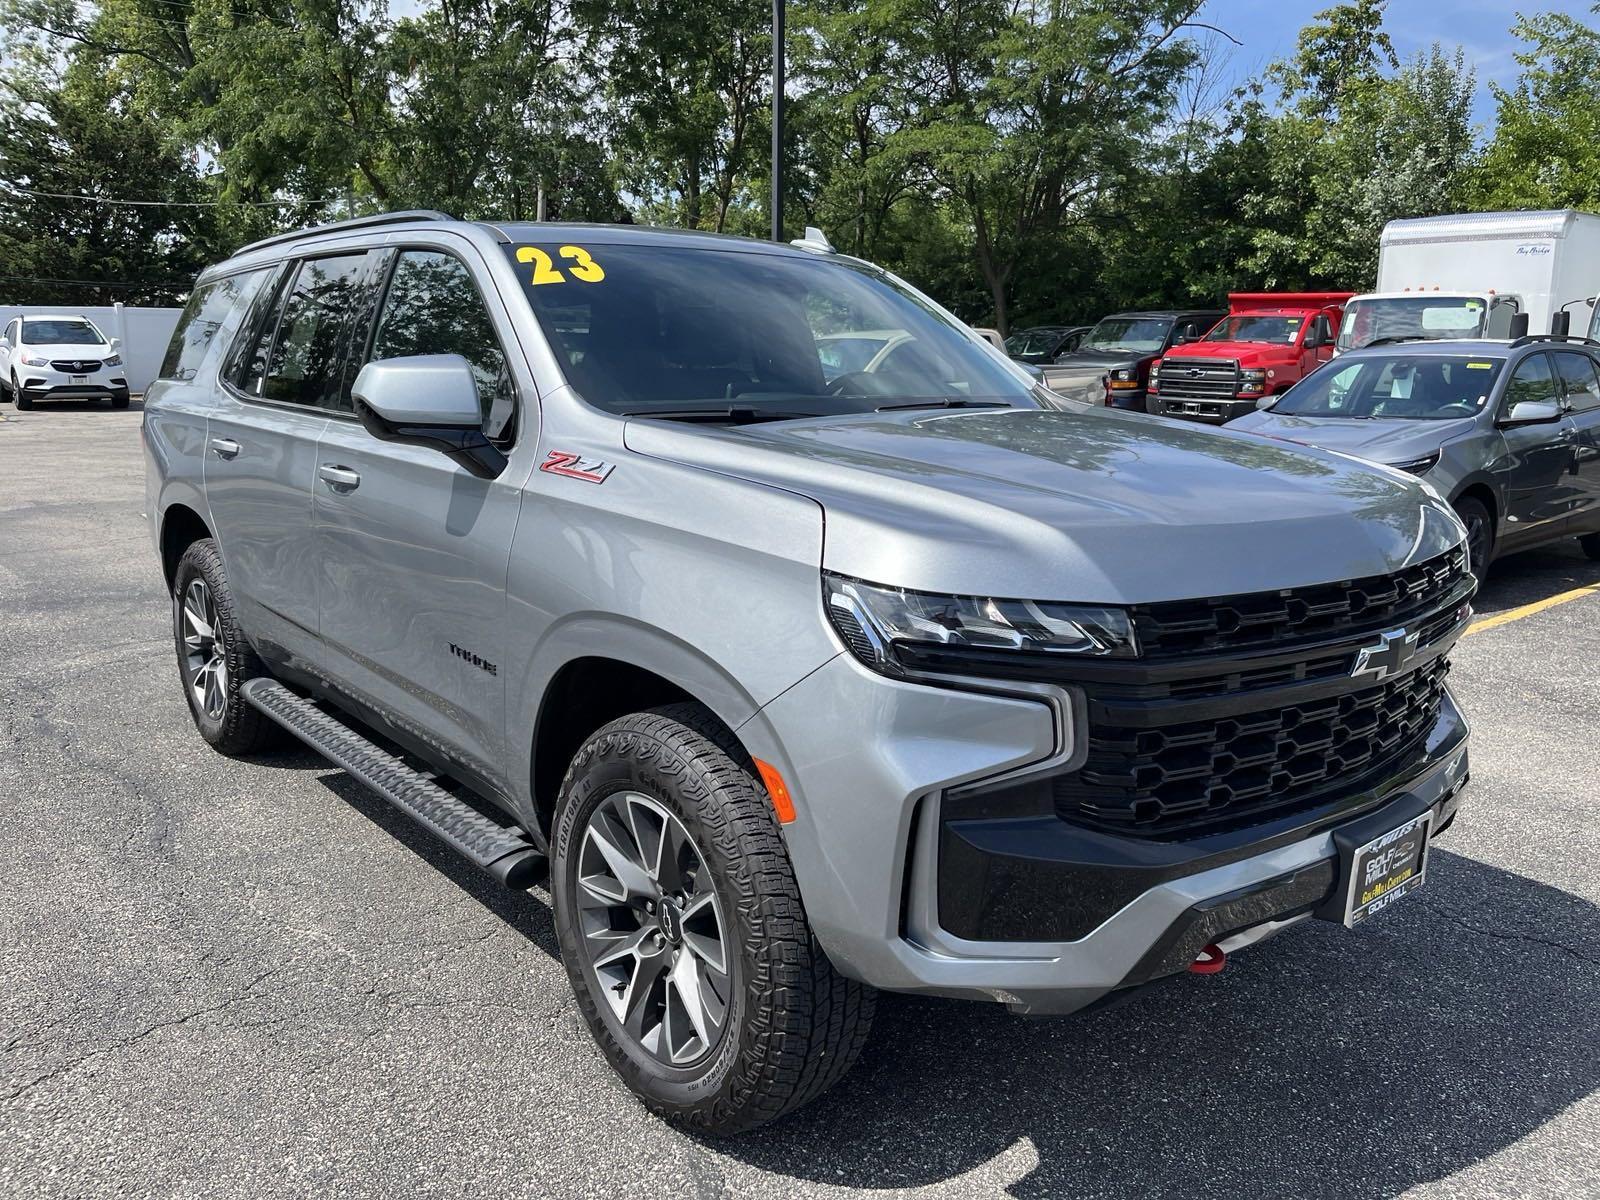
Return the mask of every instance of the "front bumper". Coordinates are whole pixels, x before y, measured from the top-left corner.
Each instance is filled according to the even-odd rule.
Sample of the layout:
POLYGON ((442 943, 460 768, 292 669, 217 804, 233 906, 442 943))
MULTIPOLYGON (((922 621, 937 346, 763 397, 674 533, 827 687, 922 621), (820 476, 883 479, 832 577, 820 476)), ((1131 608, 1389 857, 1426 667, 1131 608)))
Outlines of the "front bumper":
POLYGON ((20 389, 30 400, 39 401, 109 399, 128 399, 129 389, 123 367, 101 367, 96 370, 73 373, 57 370, 51 367, 18 366, 18 384, 20 389))
POLYGON ((1108 402, 1107 406, 1132 411, 1149 412, 1147 391, 1142 387, 1136 389, 1116 390, 1107 390, 1105 394, 1108 402))
POLYGON ((1148 396, 1148 409, 1151 413, 1208 424, 1220 425, 1254 411, 1260 398, 1206 399, 1168 398, 1159 393, 1148 396))
POLYGON ((1052 818, 1008 824, 1003 820, 947 820, 946 808, 967 789, 1070 770, 1081 753, 1082 714, 1069 688, 1008 682, 964 681, 971 691, 886 680, 842 654, 765 707, 739 730, 752 754, 780 766, 800 814, 784 830, 811 924, 831 959, 843 972, 885 989, 1004 1002, 1017 1011, 1041 1014, 1075 1012, 1117 992, 1187 968, 1203 945, 1229 939, 1236 945, 1311 912, 1334 886, 1336 858, 1332 831, 1342 823, 1415 798, 1433 808, 1436 832, 1452 821, 1467 774, 1467 725, 1447 691, 1423 750, 1363 794, 1344 798, 1336 812, 1306 813, 1230 835, 1177 843, 1110 837, 1052 818), (977 888, 979 906, 1002 898, 1014 914, 1036 907, 1039 929, 1074 926, 1074 936, 1051 941, 959 936, 963 899, 949 882, 965 877, 977 888))

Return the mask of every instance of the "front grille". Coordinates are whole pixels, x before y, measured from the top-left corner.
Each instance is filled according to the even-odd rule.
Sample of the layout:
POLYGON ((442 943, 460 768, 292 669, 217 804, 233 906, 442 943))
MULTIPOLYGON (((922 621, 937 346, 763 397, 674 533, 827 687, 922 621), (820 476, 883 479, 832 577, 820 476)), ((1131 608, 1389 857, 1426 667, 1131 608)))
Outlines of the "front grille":
POLYGON ((85 374, 95 372, 101 369, 102 360, 52 360, 51 365, 55 371, 72 374, 85 374))
POLYGON ((1090 721, 1087 759, 1080 771, 1053 781, 1055 807, 1062 818, 1122 832, 1161 836, 1237 824, 1312 805, 1335 794, 1351 794, 1391 770, 1420 748, 1437 721, 1449 662, 1440 657, 1404 676, 1366 688, 1246 713, 1148 728, 1090 721))
POLYGON ((1232 400, 1238 390, 1239 370, 1236 361, 1208 359, 1169 359, 1162 360, 1159 375, 1159 394, 1166 399, 1232 400))
POLYGON ((1131 609, 1142 657, 1147 659, 1292 645, 1307 640, 1324 640, 1404 624, 1417 615, 1436 613, 1459 590, 1464 601, 1470 590, 1465 548, 1459 547, 1429 561, 1391 575, 1278 591, 1137 606, 1131 609))

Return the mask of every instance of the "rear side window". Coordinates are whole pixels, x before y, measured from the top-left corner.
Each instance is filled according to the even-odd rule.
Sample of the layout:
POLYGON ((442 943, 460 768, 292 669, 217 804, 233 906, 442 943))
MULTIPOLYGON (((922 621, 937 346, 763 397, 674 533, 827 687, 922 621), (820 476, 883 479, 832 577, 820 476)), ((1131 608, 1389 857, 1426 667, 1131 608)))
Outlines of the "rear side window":
POLYGON ((513 394, 505 357, 491 317, 465 264, 450 254, 427 250, 402 251, 396 262, 373 336, 370 358, 376 360, 419 355, 458 354, 465 358, 473 373, 488 438, 508 437, 514 410, 513 394))
POLYGON ((1586 411, 1600 409, 1600 380, 1597 376, 1595 362, 1588 355, 1571 351, 1561 351, 1554 355, 1562 382, 1565 395, 1575 411, 1586 411))
POLYGON ((357 303, 360 273, 366 257, 364 253, 302 261, 285 299, 258 392, 263 398, 286 403, 314 406, 320 404, 327 389, 339 376, 341 341, 347 315, 357 303))
POLYGON ((259 270, 228 277, 199 287, 193 292, 176 326, 159 371, 158 378, 179 381, 188 381, 195 378, 221 326, 230 313, 248 302, 267 272, 259 270))

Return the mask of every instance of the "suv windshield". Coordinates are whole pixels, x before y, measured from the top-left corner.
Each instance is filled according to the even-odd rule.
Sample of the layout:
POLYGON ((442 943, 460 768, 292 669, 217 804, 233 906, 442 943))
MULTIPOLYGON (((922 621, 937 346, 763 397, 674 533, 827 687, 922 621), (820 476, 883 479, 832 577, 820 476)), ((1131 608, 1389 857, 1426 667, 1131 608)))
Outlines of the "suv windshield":
POLYGON ((1101 320, 1080 344, 1080 350, 1122 350, 1138 352, 1155 352, 1162 349, 1172 325, 1171 318, 1141 318, 1114 317, 1101 320))
POLYGON ((724 416, 731 420, 777 419, 869 411, 897 406, 985 404, 1034 406, 1030 384, 918 296, 872 269, 832 257, 648 245, 550 243, 507 247, 535 315, 574 388, 590 404, 613 413, 724 416))
POLYGON ((1429 420, 1447 420, 1473 416, 1484 407, 1505 360, 1501 358, 1431 355, 1373 355, 1337 360, 1317 370, 1286 392, 1272 407, 1272 412, 1306 417, 1429 420))
POLYGON ((1045 354, 1052 352, 1063 337, 1063 331, 1051 329, 1024 331, 1007 338, 1005 343, 1007 351, 1010 355, 1045 354))
POLYGON ((1303 316, 1259 315, 1242 315, 1225 318, 1201 340, 1221 342, 1246 342, 1288 345, 1294 342, 1304 321, 1303 316))
POLYGON ((20 339, 23 344, 42 345, 58 344, 69 345, 94 345, 103 344, 105 340, 90 321, 81 319, 46 319, 24 320, 20 339))
POLYGON ((1400 339, 1431 340, 1474 338, 1482 335, 1486 306, 1481 298, 1450 295, 1423 295, 1418 296, 1357 299, 1347 306, 1336 344, 1340 350, 1356 349, 1379 341, 1400 339))

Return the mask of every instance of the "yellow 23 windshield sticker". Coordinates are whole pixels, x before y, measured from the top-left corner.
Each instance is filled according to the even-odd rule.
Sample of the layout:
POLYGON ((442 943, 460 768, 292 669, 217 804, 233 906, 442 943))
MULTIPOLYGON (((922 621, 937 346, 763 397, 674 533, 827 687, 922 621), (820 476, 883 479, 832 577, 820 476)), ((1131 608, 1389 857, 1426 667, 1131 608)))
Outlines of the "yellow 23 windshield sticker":
POLYGON ((526 245, 518 248, 516 255, 518 262, 533 265, 531 284, 535 286, 564 283, 570 277, 587 283, 597 283, 605 280, 605 272, 585 248, 574 245, 562 245, 557 252, 564 261, 564 272, 546 251, 538 247, 526 245))

